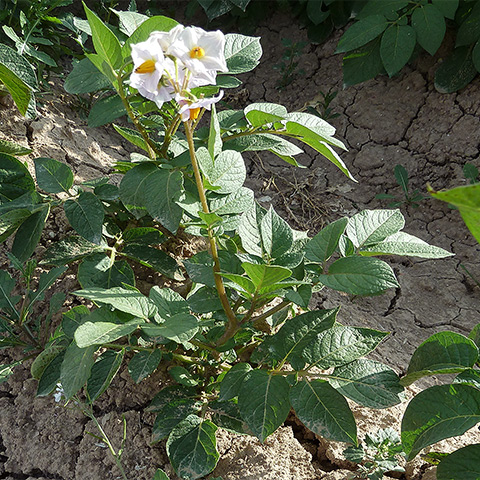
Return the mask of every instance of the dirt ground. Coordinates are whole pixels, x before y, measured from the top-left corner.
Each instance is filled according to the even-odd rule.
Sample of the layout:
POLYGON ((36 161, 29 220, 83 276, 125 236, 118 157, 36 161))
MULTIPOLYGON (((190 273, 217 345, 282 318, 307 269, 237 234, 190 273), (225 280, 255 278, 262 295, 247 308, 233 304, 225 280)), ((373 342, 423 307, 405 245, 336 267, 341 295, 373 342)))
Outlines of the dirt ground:
MULTIPOLYGON (((393 79, 381 77, 356 87, 342 89, 341 56, 333 55, 339 34, 321 46, 308 44, 301 56, 298 69, 304 72, 280 92, 276 87, 280 73, 272 67, 280 62, 283 51, 281 39, 306 40, 306 31, 300 26, 292 27, 291 19, 279 14, 258 31, 265 54, 261 65, 243 78, 244 84, 229 101, 237 109, 256 101, 279 102, 294 112, 323 92, 339 92, 330 106, 339 116, 331 121, 349 150, 341 155, 359 183, 352 183, 324 159, 308 150, 298 161, 308 168, 296 169, 269 155, 248 157, 248 184, 263 205, 272 204, 294 227, 316 233, 325 223, 366 208, 387 208, 388 201, 375 199, 376 194, 387 193, 403 198, 393 174, 394 166, 402 163, 411 177, 411 188, 426 193, 427 182, 437 189, 467 184, 461 169, 467 161, 479 166, 480 78, 457 94, 443 95, 433 88, 433 73, 444 52, 439 52, 435 58, 420 57, 393 79)), ((479 321, 480 289, 461 266, 465 266, 472 275, 480 279, 479 248, 456 212, 440 202, 425 198, 417 208, 404 204, 400 207, 406 219, 405 231, 454 253, 454 257, 438 260, 387 259, 397 274, 401 287, 380 297, 350 299, 347 295, 329 291, 318 293, 310 307, 330 308, 342 304, 338 320, 347 325, 366 326, 392 332, 374 355, 402 373, 417 345, 436 331, 451 330, 465 334, 479 321)), ((29 365, 19 366, 11 379, 0 386, 0 480, 92 480, 121 478, 104 445, 90 435, 96 428, 81 414, 58 405, 52 397, 34 398, 37 382, 30 378, 29 365)), ((262 444, 255 439, 219 431, 218 442, 222 458, 210 478, 221 477, 225 480, 342 480, 350 477, 352 466, 341 458, 342 445, 321 440, 299 428, 292 419, 262 444)), ((60 93, 46 97, 37 120, 26 121, 10 106, 0 108, 0 137, 30 146, 33 157, 50 157, 67 162, 75 170, 77 181, 106 174, 113 162, 123 159, 132 149, 110 128, 89 129, 79 115, 73 98, 60 93)), ((117 447, 121 444, 122 416, 126 418, 128 436, 123 461, 129 479, 151 480, 157 467, 163 468, 173 479, 177 479, 169 465, 163 443, 150 446, 150 434, 153 417, 143 412, 165 375, 159 371, 136 387, 125 369, 115 380, 113 387, 100 398, 95 413, 117 447)), ((360 436, 387 426, 400 430, 399 419, 406 404, 382 411, 355 408, 360 436)), ((407 466, 406 480, 434 480, 434 470, 418 460, 407 466)), ((65 234, 65 222, 60 218, 52 220, 37 253, 65 234)), ((480 441, 478 430, 472 430, 467 438, 442 442, 444 450, 460 448, 465 442, 480 441)), ((74 276, 70 275, 58 285, 58 289, 74 289, 74 276)))

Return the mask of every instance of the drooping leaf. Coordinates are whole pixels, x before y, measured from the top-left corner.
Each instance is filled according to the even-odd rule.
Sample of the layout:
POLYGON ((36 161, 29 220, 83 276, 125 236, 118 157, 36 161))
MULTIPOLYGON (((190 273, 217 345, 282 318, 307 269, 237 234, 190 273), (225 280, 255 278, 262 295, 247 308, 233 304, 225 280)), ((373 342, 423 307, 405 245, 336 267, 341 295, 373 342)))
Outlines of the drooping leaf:
POLYGON ((219 454, 216 448, 216 441, 215 434, 217 427, 211 422, 207 420, 203 420, 195 415, 189 415, 173 429, 167 441, 166 447, 168 456, 175 471, 179 476, 186 479, 193 480, 204 476, 211 472, 215 467, 219 458, 219 454))
POLYGON ((461 383, 470 385, 475 387, 480 390, 480 370, 472 368, 467 368, 454 378, 453 383, 461 383))
POLYGON ((253 127, 263 126, 263 125, 283 120, 288 112, 285 107, 281 105, 269 103, 254 103, 247 106, 244 110, 245 117, 253 127))
POLYGON ((454 49, 453 53, 442 62, 435 74, 435 88, 441 93, 452 93, 457 91, 469 84, 478 73, 473 62, 472 55, 472 49, 467 46, 463 46, 454 49))
POLYGON ((441 460, 436 472, 437 480, 478 480, 480 477, 480 444, 474 444, 472 445, 468 445, 453 452, 441 460))
POLYGON ((431 336, 418 347, 413 354, 408 367, 406 376, 402 378, 402 384, 406 386, 424 376, 439 374, 454 373, 458 373, 473 366, 478 358, 478 348, 472 340, 460 334, 448 331, 439 332, 431 336))
POLYGON ((102 237, 102 229, 104 217, 104 209, 102 203, 93 193, 84 191, 75 199, 69 199, 65 202, 64 207, 65 214, 71 225, 79 235, 94 244, 100 244, 102 237))
POLYGON ((138 383, 149 376, 155 371, 159 364, 162 358, 162 351, 157 348, 151 351, 142 351, 135 354, 130 361, 128 365, 128 370, 130 375, 136 383, 138 383))
POLYGON ((97 346, 91 346, 84 348, 80 347, 73 341, 66 349, 64 358, 61 366, 60 379, 64 392, 66 398, 69 399, 79 391, 85 384, 89 378, 94 361, 94 354, 97 349, 97 346))
POLYGON ((380 46, 380 53, 384 67, 390 77, 396 74, 408 61, 411 57, 416 44, 416 34, 414 29, 409 25, 400 25, 396 23, 388 27, 383 34, 380 46))
POLYGON ((330 379, 331 385, 344 395, 362 406, 373 408, 387 408, 403 401, 403 388, 400 384, 398 375, 389 367, 381 363, 367 359, 359 359, 345 365, 336 367, 330 379))
POLYGON ((87 390, 89 399, 92 403, 104 393, 119 370, 124 357, 124 350, 120 350, 116 352, 109 350, 103 354, 100 359, 96 361, 92 367, 91 374, 87 382, 87 390))
POLYGON ((456 37, 456 47, 463 46, 469 46, 474 43, 480 39, 480 5, 476 2, 472 4, 472 8, 468 10, 468 15, 465 15, 463 21, 460 25, 457 32, 456 37))
POLYGON ((282 425, 286 418, 290 409, 289 392, 289 385, 283 376, 273 375, 264 370, 253 370, 248 373, 238 397, 238 406, 241 416, 255 436, 262 442, 280 426, 282 425))
POLYGON ((20 262, 24 262, 29 259, 34 252, 41 237, 50 209, 48 204, 44 204, 41 209, 31 215, 21 224, 16 233, 14 241, 12 245, 11 252, 20 262))
POLYGON ((379 13, 374 15, 371 15, 355 23, 348 29, 346 31, 341 38, 337 46, 336 53, 341 53, 357 49, 364 46, 369 42, 377 37, 385 31, 389 24, 385 17, 379 13))
POLYGON ((372 295, 377 294, 391 288, 395 288, 399 286, 392 269, 388 264, 378 259, 369 257, 352 257, 339 258, 338 260, 331 264, 327 274, 318 275, 321 283, 333 289, 355 295, 372 295))
POLYGON ((409 403, 402 419, 402 443, 407 454, 407 460, 411 460, 424 448, 446 438, 461 435, 480 421, 480 390, 468 385, 459 384, 451 385, 447 384, 434 386, 420 392, 409 403))
POLYGON ((68 190, 72 187, 74 179, 72 170, 65 164, 50 158, 36 158, 34 160, 36 177, 38 185, 41 189, 47 192, 52 193, 68 192, 68 190))
POLYGON ((431 55, 434 55, 442 43, 446 30, 446 26, 443 13, 433 4, 427 4, 415 9, 412 15, 411 20, 412 25, 415 30, 418 43, 431 55))
POLYGON ((307 428, 316 434, 324 438, 337 441, 357 444, 357 430, 354 416, 344 397, 327 382, 323 380, 315 380, 311 381, 304 379, 292 387, 290 391, 290 398, 295 412, 298 417, 307 428))

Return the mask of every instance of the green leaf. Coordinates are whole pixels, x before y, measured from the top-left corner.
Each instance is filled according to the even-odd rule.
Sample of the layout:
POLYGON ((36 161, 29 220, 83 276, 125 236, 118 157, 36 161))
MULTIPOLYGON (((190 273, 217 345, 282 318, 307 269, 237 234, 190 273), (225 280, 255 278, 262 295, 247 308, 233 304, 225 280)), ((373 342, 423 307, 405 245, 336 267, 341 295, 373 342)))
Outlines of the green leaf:
POLYGON ((480 390, 480 371, 473 368, 469 368, 464 370, 458 375, 454 378, 453 383, 458 383, 467 384, 475 387, 480 390))
POLYGON ((113 124, 114 129, 123 137, 131 143, 149 153, 149 149, 145 141, 141 135, 137 131, 127 128, 123 127, 113 124))
POLYGON ((241 188, 246 178, 246 168, 242 157, 240 153, 230 150, 226 150, 222 152, 213 160, 207 150, 202 146, 196 153, 200 168, 211 186, 218 187, 215 191, 222 194, 226 194, 234 192, 241 188))
POLYGON ((33 92, 36 88, 36 77, 32 67, 25 58, 18 54, 16 51, 5 45, 0 44, 0 80, 5 86, 11 95, 17 107, 22 115, 26 115, 33 99, 33 92))
POLYGON ((269 363, 280 361, 284 362, 288 361, 289 357, 301 357, 303 352, 312 342, 316 342, 319 335, 326 330, 331 328, 335 324, 335 319, 339 308, 327 310, 316 310, 297 315, 287 320, 280 330, 272 336, 267 337, 263 343, 255 350, 252 356, 252 360, 259 363, 265 361, 269 363))
POLYGON ((92 403, 102 395, 109 386, 111 382, 119 370, 124 357, 124 350, 122 350, 115 352, 108 350, 95 363, 92 367, 91 374, 87 382, 87 391, 90 402, 92 403))
POLYGON ((183 276, 176 261, 169 255, 163 251, 156 248, 138 244, 129 244, 122 250, 121 254, 129 258, 138 262, 143 265, 153 269, 158 272, 167 277, 174 280, 182 280, 183 276))
POLYGON ((73 69, 67 77, 64 83, 64 89, 71 94, 81 94, 95 92, 111 87, 111 81, 103 74, 98 69, 89 58, 84 58, 73 65, 73 69))
POLYGON ((48 366, 64 349, 64 347, 58 345, 54 345, 47 348, 39 353, 33 362, 30 368, 30 372, 33 379, 39 380, 42 376, 45 370, 48 366))
POLYGON ((138 291, 117 287, 106 289, 95 287, 85 289, 76 291, 74 294, 81 297, 89 299, 95 302, 99 302, 108 304, 120 311, 125 312, 140 318, 147 319, 155 315, 157 309, 153 302, 138 291))
POLYGON ((192 294, 188 295, 187 301, 192 311, 196 313, 208 313, 223 310, 222 304, 218 296, 216 289, 210 288, 205 286, 197 290, 192 294))
POLYGON ((96 102, 90 110, 87 121, 88 121, 88 126, 92 128, 101 126, 112 122, 120 117, 126 115, 126 110, 121 98, 117 95, 112 95, 110 96, 101 98, 96 102))
POLYGON ((196 317, 187 313, 178 313, 165 320, 162 324, 148 324, 142 325, 142 330, 150 337, 161 336, 178 343, 186 343, 198 332, 200 325, 196 317))
POLYGON ((103 288, 121 287, 126 284, 127 285, 135 286, 135 276, 131 267, 124 261, 116 261, 112 263, 111 258, 102 253, 98 253, 85 258, 78 267, 77 277, 82 288, 96 287, 103 288))
POLYGON ((36 158, 34 160, 36 177, 39 188, 49 193, 53 193, 68 192, 73 185, 74 180, 73 173, 68 165, 50 158, 36 158))
POLYGON ((261 292, 262 290, 274 285, 291 276, 292 271, 283 267, 267 265, 257 265, 244 262, 242 266, 248 276, 253 282, 258 292, 261 292))
POLYGON ((464 20, 459 27, 456 36, 456 47, 463 46, 469 46, 476 42, 480 39, 480 5, 476 2, 472 4, 472 7, 469 11, 468 15, 466 15, 464 20))
POLYGON ((154 163, 146 162, 136 166, 128 171, 125 175, 120 185, 120 198, 127 208, 138 218, 144 215, 144 209, 146 209, 150 215, 161 223, 169 230, 174 233, 177 231, 183 214, 183 209, 176 204, 183 190, 183 176, 180 171, 158 168, 154 163))
POLYGON ((208 150, 211 157, 213 159, 221 153, 223 144, 220 133, 220 127, 218 119, 216 112, 216 108, 213 103, 211 110, 210 121, 210 128, 208 140, 208 150))
POLYGON ((49 213, 49 204, 44 204, 41 209, 30 216, 21 224, 17 231, 11 250, 12 254, 21 262, 24 262, 29 259, 34 252, 41 237, 45 223, 49 213))
POLYGON ((266 214, 266 210, 256 203, 255 207, 247 211, 242 215, 238 229, 238 233, 242 243, 242 247, 249 253, 255 255, 262 256, 263 253, 261 245, 261 241, 260 226, 262 218, 266 214))
POLYGON ((150 375, 155 371, 159 364, 162 358, 162 351, 159 349, 155 349, 151 351, 142 351, 134 355, 130 361, 128 365, 128 369, 129 373, 132 378, 137 384, 150 375))
POLYGON ((330 265, 328 273, 319 275, 319 281, 323 284, 335 290, 342 291, 354 295, 372 295, 380 293, 390 288, 397 288, 399 285, 396 279, 393 271, 389 265, 379 259, 368 257, 356 257, 352 256, 338 259, 330 265))
POLYGON ((467 46, 459 47, 454 49, 453 53, 442 62, 435 74, 435 88, 441 93, 452 93, 457 91, 469 84, 478 73, 472 59, 472 49, 467 46))
POLYGON ((104 322, 93 322, 88 321, 79 326, 75 333, 74 337, 77 344, 80 348, 90 347, 112 342, 122 337, 130 334, 137 329, 141 322, 139 319, 135 319, 125 324, 120 324, 104 322))
POLYGON ((446 26, 443 14, 433 4, 427 4, 415 9, 412 15, 411 20, 412 25, 415 30, 418 43, 432 56, 436 53, 442 42, 446 31, 446 26))
POLYGON ((293 243, 293 231, 285 220, 283 220, 274 210, 271 206, 262 219, 260 225, 261 238, 264 252, 267 253, 270 258, 277 258, 290 250, 293 243))
POLYGON ((343 70, 343 79, 345 88, 368 80, 373 78, 384 71, 383 63, 380 53, 381 36, 377 38, 377 39, 343 57, 343 62, 342 66, 343 70))
POLYGON ((251 370, 245 379, 241 390, 238 396, 238 406, 241 416, 255 436, 262 442, 280 426, 281 426, 286 419, 290 409, 289 392, 289 385, 283 376, 273 375, 264 370, 251 370))
POLYGON ((418 347, 413 354, 408 367, 406 376, 402 379, 401 383, 406 386, 424 376, 439 374, 454 373, 458 373, 462 371, 466 368, 473 367, 478 358, 479 351, 474 342, 470 339, 460 334, 453 332, 446 331, 439 332, 431 336, 418 347))
POLYGON ((149 17, 145 15, 138 13, 134 11, 119 11, 112 8, 110 9, 118 16, 119 20, 119 28, 121 32, 128 36, 132 35, 140 25, 146 21, 149 17))
POLYGON ((238 34, 227 34, 225 37, 225 47, 224 52, 229 74, 235 74, 242 73, 251 71, 259 64, 259 60, 262 54, 262 50, 259 37, 249 37, 238 34))
POLYGON ((385 68, 389 76, 391 77, 401 70, 411 57, 416 44, 416 34, 414 29, 409 25, 391 24, 385 31, 382 36, 380 47, 380 54, 385 68))
POLYGON ((252 367, 247 363, 237 363, 226 373, 222 380, 220 384, 220 390, 219 401, 227 401, 231 400, 239 395, 243 387, 243 383, 248 373, 252 371, 252 367))
POLYGON ((167 454, 174 469, 178 476, 185 479, 194 480, 210 473, 215 467, 219 458, 219 454, 216 448, 216 441, 215 434, 217 427, 211 422, 207 420, 203 420, 195 415, 190 415, 173 429, 166 443, 167 454))
POLYGON ((91 28, 93 44, 95 48, 96 53, 114 70, 118 69, 121 65, 123 60, 122 55, 122 50, 119 42, 117 38, 106 24, 92 11, 84 4, 84 8, 86 13, 87 19, 91 28))
POLYGON ((68 199, 64 204, 65 215, 76 232, 87 240, 95 244, 100 244, 102 237, 102 231, 104 216, 104 209, 102 203, 93 193, 84 191, 75 199, 68 199))
POLYGON ((250 189, 245 187, 241 187, 234 192, 228 195, 224 195, 213 198, 209 204, 211 212, 221 216, 221 215, 234 214, 240 214, 253 208, 254 204, 254 192, 250 189))
POLYGON ((317 435, 327 439, 343 442, 353 443, 357 446, 357 430, 354 416, 347 403, 344 397, 339 393, 327 382, 323 380, 316 380, 310 381, 304 379, 292 387, 290 391, 290 400, 297 416, 307 428, 317 435))
POLYGON ((19 197, 28 192, 35 190, 35 183, 28 170, 24 164, 11 155, 0 153, 0 205, 19 197))
POLYGON ((323 370, 327 370, 328 368, 340 366, 351 362, 373 351, 388 334, 380 331, 364 328, 344 326, 340 324, 335 325, 323 332, 313 341, 309 342, 303 350, 302 355, 303 359, 311 366, 313 365, 323 370))
POLYGON ((345 233, 347 236, 357 248, 375 244, 382 241, 391 235, 396 233, 404 227, 405 221, 403 216, 400 210, 365 210, 351 217, 348 221, 345 233))
POLYGON ((369 0, 365 6, 361 9, 357 16, 358 19, 362 19, 374 14, 381 14, 390 15, 395 12, 403 8, 409 4, 408 0, 369 0))
POLYGON ((284 106, 271 103, 253 103, 244 108, 244 114, 248 121, 253 127, 257 127, 283 120, 284 120, 288 112, 284 106))
POLYGON ((362 255, 366 256, 375 255, 403 255, 424 258, 443 258, 455 255, 439 247, 431 245, 416 237, 404 232, 399 232, 389 236, 382 241, 374 245, 362 248, 359 252, 362 255))
POLYGON ((331 223, 324 228, 308 242, 305 248, 305 255, 306 259, 312 262, 323 264, 331 257, 337 248, 340 238, 344 232, 348 222, 348 219, 344 217, 331 223))
POLYGON ((80 237, 71 236, 60 241, 49 247, 43 255, 40 263, 60 266, 71 262, 77 260, 90 254, 103 251, 105 247, 102 245, 96 245, 80 237))
POLYGON ((39 381, 37 389, 36 396, 46 396, 52 393, 53 390, 55 390, 57 383, 60 381, 61 369, 65 354, 65 350, 63 350, 52 360, 44 370, 39 381))
POLYGON ((153 480, 169 480, 169 478, 165 472, 162 469, 158 468, 155 473, 153 480))
POLYGON ((61 326, 64 333, 68 338, 73 339, 76 329, 84 322, 86 317, 90 314, 90 310, 84 305, 78 305, 67 311, 63 313, 61 326))
POLYGON ((468 445, 453 452, 441 460, 439 465, 437 466, 436 475, 437 480, 478 480, 480 477, 480 444, 474 444, 472 445, 468 445))
POLYGON ((64 390, 65 397, 69 399, 79 391, 85 384, 90 375, 92 367, 94 363, 94 354, 97 349, 97 346, 90 346, 86 348, 79 347, 74 341, 67 347, 61 368, 60 377, 60 382, 64 390))
POLYGON ((189 307, 187 301, 178 293, 168 288, 161 288, 157 286, 153 286, 149 293, 149 297, 150 299, 158 309, 158 313, 162 319, 166 319, 180 313, 189 314, 189 307))
POLYGON ((152 429, 152 443, 155 443, 168 437, 173 430, 180 422, 184 420, 190 415, 197 413, 201 406, 201 402, 191 398, 178 398, 178 397, 156 409, 158 413, 154 422, 152 429))
POLYGON ((431 192, 432 196, 438 199, 449 203, 457 207, 467 227, 480 244, 480 184, 472 184, 474 185, 463 186, 444 191, 431 192))
POLYGON ((232 402, 213 401, 209 403, 209 412, 210 412, 212 421, 219 427, 236 433, 245 434, 250 434, 249 428, 242 419, 237 405, 232 402))
POLYGON ((7 381, 10 376, 14 373, 13 369, 17 364, 15 363, 13 364, 4 364, 0 365, 0 384, 1 384, 7 381))
POLYGON ((353 24, 343 35, 339 41, 335 53, 340 53, 350 51, 364 46, 369 42, 377 37, 385 31, 389 24, 384 16, 379 14, 371 15, 353 24))
POLYGON ((411 460, 424 448, 444 439, 461 435, 480 421, 480 391, 472 386, 460 384, 451 385, 447 384, 434 386, 420 392, 411 400, 403 416, 401 438, 404 449, 407 454, 407 460, 411 460))
POLYGON ((454 20, 456 11, 458 10, 459 0, 432 0, 433 5, 439 10, 440 10, 445 17, 454 20))
POLYGON ((153 16, 142 22, 134 32, 128 38, 122 48, 123 59, 131 55, 131 44, 135 44, 147 40, 150 34, 154 31, 158 31, 165 32, 169 31, 176 26, 178 22, 170 18, 163 16, 153 16))
POLYGON ((26 155, 32 153, 31 149, 19 144, 2 139, 0 139, 0 153, 6 154, 14 156, 26 155))
POLYGON ((371 408, 387 408, 403 401, 404 397, 403 392, 403 388, 400 384, 398 375, 389 367, 381 363, 372 360, 364 359, 359 359, 345 365, 336 367, 330 378, 331 385, 335 388, 343 395, 354 401, 360 405, 371 408))

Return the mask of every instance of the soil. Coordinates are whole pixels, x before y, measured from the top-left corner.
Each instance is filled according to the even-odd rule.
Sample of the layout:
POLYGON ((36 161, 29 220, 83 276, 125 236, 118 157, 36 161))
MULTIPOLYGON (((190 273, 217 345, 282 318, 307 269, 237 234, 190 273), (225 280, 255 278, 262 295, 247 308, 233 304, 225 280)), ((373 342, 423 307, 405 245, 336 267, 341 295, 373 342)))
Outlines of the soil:
MULTIPOLYGON (((244 85, 229 100, 233 107, 243 107, 248 103, 262 101, 283 103, 291 112, 317 100, 320 92, 339 92, 329 107, 340 116, 330 120, 349 150, 341 155, 359 183, 351 182, 322 157, 309 150, 298 160, 307 168, 296 169, 267 154, 249 156, 247 185, 255 191, 259 202, 272 205, 294 227, 316 233, 325 223, 367 208, 387 208, 388 201, 375 199, 378 193, 389 193, 402 200, 402 193, 393 176, 394 165, 402 164, 409 172, 411 189, 425 193, 428 181, 436 190, 466 184, 462 169, 467 161, 479 166, 480 78, 458 93, 446 95, 434 91, 433 72, 445 53, 441 50, 434 58, 421 56, 392 79, 381 77, 348 89, 342 89, 341 56, 333 54, 341 31, 323 45, 307 45, 299 59, 298 76, 280 92, 276 87, 281 74, 273 67, 282 60, 281 38, 307 42, 305 29, 279 13, 267 25, 257 29, 265 52, 262 63, 251 73, 243 76, 244 85)), ((425 198, 417 208, 404 202, 400 207, 406 219, 405 231, 454 253, 455 257, 439 260, 388 258, 402 286, 379 297, 352 299, 338 292, 319 292, 312 302, 311 308, 342 306, 338 321, 349 325, 364 326, 392 332, 373 356, 403 372, 417 345, 436 331, 451 330, 465 334, 479 321, 479 287, 466 271, 480 279, 479 246, 467 230, 457 212, 440 202, 425 198)), ((53 397, 35 398, 36 381, 31 378, 28 363, 17 367, 13 376, 0 389, 0 480, 91 480, 121 478, 104 445, 86 432, 95 432, 95 427, 84 415, 56 404, 53 397)), ((68 163, 76 173, 77 182, 107 174, 113 162, 124 159, 132 148, 110 128, 87 128, 74 99, 56 87, 60 80, 54 82, 54 95, 46 96, 38 119, 26 122, 11 104, 0 108, 1 137, 33 148, 28 160, 37 157, 51 157, 68 163)), ((210 478, 221 476, 224 480, 342 480, 351 477, 353 466, 342 458, 342 445, 320 439, 300 427, 293 418, 262 444, 256 439, 220 431, 217 444, 222 457, 210 478)), ((100 398, 94 412, 118 449, 121 442, 123 416, 126 420, 128 433, 123 462, 129 479, 151 480, 157 467, 163 468, 172 479, 177 479, 168 463, 164 443, 150 445, 150 428, 154 419, 142 411, 166 377, 161 371, 136 386, 125 369, 114 380, 113 387, 100 398)), ((400 430, 399 420, 406 403, 387 410, 375 411, 354 407, 360 435, 388 426, 400 430)), ((36 253, 40 254, 50 242, 64 236, 68 225, 60 215, 50 222, 36 253)), ((407 466, 406 480, 434 480, 434 469, 418 460, 407 466)), ((480 439, 477 429, 463 437, 442 442, 441 446, 446 452, 480 439)), ((76 289, 73 271, 55 287, 66 292, 76 289)), ((10 361, 9 353, 1 352, 4 364, 10 361)), ((419 389, 409 389, 409 398, 419 389)), ((3 248, 2 267, 6 266, 3 248)), ((446 379, 429 379, 437 383, 446 379)))

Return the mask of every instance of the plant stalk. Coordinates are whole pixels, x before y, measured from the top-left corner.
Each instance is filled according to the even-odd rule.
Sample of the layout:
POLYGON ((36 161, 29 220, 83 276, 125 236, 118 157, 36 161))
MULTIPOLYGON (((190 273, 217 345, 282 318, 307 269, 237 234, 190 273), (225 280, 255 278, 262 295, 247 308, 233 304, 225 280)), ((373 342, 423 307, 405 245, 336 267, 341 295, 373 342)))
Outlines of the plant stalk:
MULTIPOLYGON (((219 274, 221 269, 215 237, 211 227, 207 228, 211 253, 214 263, 213 269, 216 288, 221 302, 228 319, 225 331, 221 338, 217 342, 216 346, 221 346, 234 336, 239 327, 238 321, 235 314, 232 309, 226 293, 222 278, 219 274)), ((210 213, 203 184, 203 180, 200 171, 198 163, 196 158, 191 121, 184 122, 187 140, 188 141, 190 156, 196 182, 197 188, 202 206, 203 212, 206 214, 210 213)))

